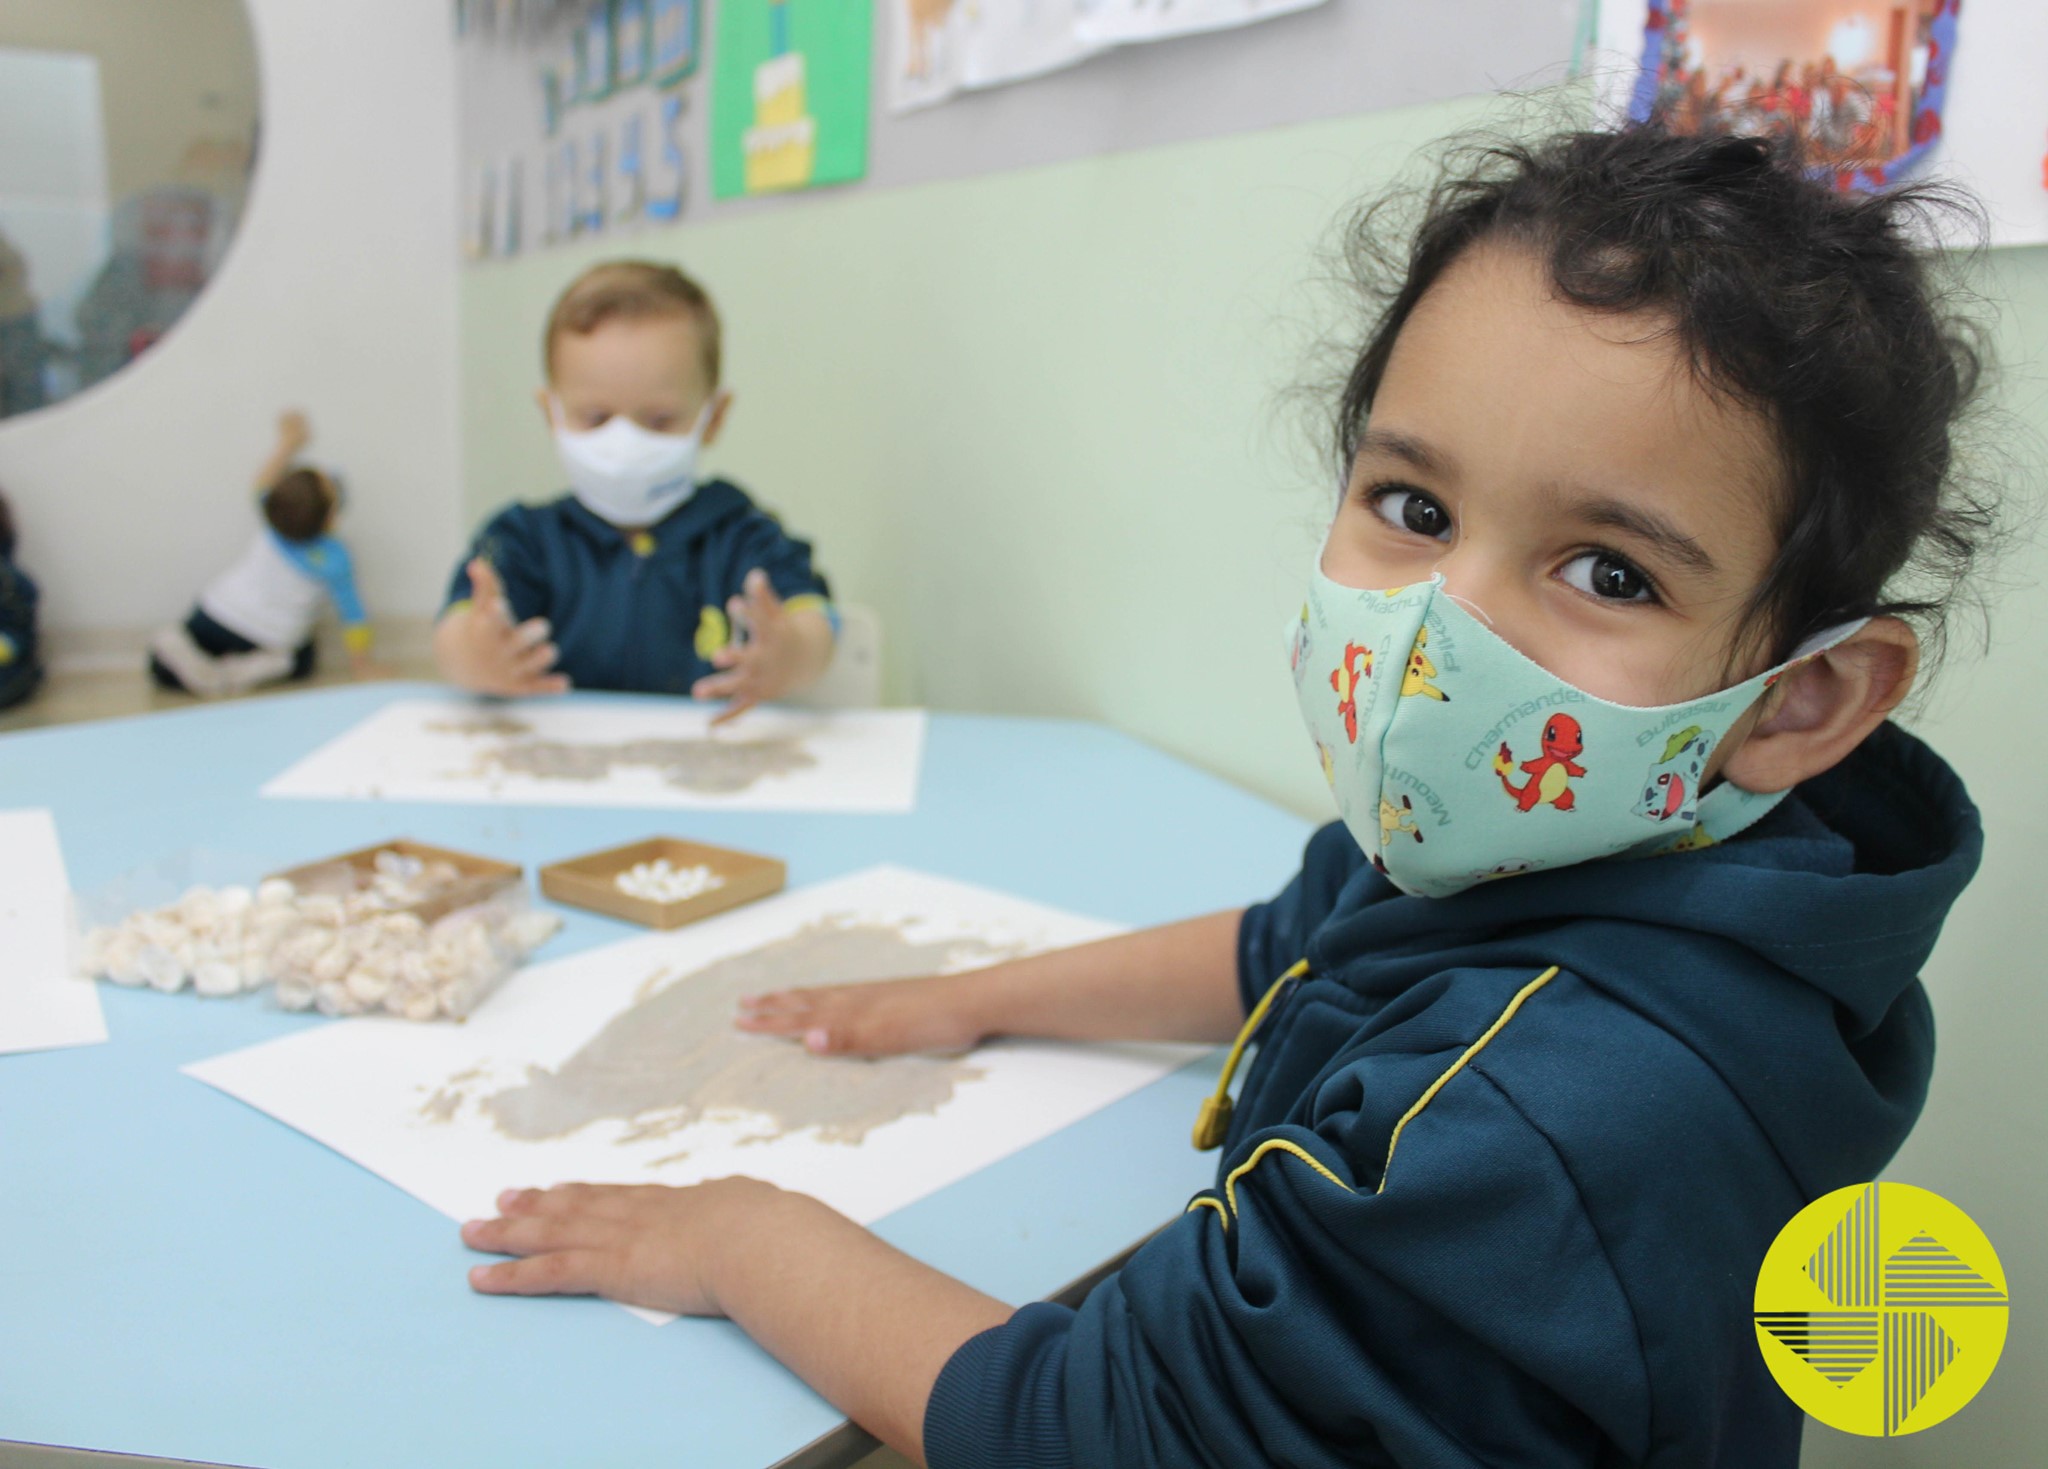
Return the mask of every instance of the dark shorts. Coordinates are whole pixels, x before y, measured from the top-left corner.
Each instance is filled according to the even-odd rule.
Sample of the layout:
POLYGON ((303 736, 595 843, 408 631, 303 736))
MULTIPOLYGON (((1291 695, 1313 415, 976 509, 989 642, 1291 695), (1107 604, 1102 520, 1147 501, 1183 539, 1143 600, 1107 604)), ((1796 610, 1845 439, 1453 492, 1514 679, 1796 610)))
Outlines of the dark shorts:
MULTIPOLYGON (((257 651, 257 645, 219 623, 196 606, 184 624, 186 631, 201 650, 214 658, 257 651)), ((309 678, 315 669, 315 645, 310 639, 296 650, 288 679, 294 681, 309 678)), ((175 692, 189 692, 175 674, 152 654, 149 667, 153 680, 158 687, 175 692)))

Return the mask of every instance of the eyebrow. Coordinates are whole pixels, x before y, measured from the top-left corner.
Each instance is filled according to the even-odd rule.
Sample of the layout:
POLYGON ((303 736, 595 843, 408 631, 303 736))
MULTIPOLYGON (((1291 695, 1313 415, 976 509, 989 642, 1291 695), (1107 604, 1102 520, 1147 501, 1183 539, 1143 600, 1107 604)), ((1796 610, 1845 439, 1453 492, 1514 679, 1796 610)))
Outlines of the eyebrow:
POLYGON ((1355 453, 1360 454, 1371 452, 1395 458, 1422 472, 1448 478, 1455 476, 1455 462, 1447 455, 1416 438, 1393 430, 1368 428, 1359 438, 1355 453))
POLYGON ((1670 521, 1654 510, 1606 497, 1588 497, 1572 501, 1563 508, 1572 516, 1590 525, 1621 531, 1660 551, 1683 568, 1703 576, 1712 576, 1718 569, 1716 563, 1696 538, 1683 533, 1670 521))

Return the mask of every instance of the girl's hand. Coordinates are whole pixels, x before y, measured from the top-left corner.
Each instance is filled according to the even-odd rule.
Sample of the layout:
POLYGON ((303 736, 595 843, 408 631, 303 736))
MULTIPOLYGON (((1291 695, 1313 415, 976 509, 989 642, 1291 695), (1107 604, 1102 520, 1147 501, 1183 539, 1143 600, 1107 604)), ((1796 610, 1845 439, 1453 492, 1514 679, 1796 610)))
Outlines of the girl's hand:
POLYGON ((598 1295, 629 1305, 700 1316, 725 1314, 717 1295, 717 1280, 724 1249, 762 1237, 772 1216, 797 1197, 753 1179, 727 1178, 687 1187, 566 1184, 543 1190, 513 1189, 498 1195, 498 1217, 464 1223, 460 1236, 470 1248, 520 1257, 510 1261, 473 1267, 468 1274, 472 1287, 481 1293, 521 1295, 598 1295))
POLYGON ((965 974, 787 990, 742 997, 736 1026, 743 1031, 796 1038, 812 1053, 820 1055, 880 1056, 919 1051, 960 1051, 979 1043, 988 1033, 966 1003, 965 974))
POLYGON ((727 612, 735 633, 743 626, 748 633, 745 642, 732 642, 712 655, 711 662, 720 671, 697 681, 690 693, 697 699, 731 699, 730 705, 711 721, 715 725, 728 721, 758 703, 774 700, 812 682, 828 665, 833 647, 829 622, 821 613, 805 610, 790 614, 764 571, 757 568, 746 574, 742 595, 728 600, 727 612))

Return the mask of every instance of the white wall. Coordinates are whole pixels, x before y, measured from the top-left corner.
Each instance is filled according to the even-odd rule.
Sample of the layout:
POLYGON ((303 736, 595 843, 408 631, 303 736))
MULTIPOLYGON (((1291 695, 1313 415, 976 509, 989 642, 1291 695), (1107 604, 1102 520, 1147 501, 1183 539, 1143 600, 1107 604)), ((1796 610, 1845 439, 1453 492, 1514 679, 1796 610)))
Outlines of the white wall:
POLYGON ((352 500, 341 531, 353 548, 371 615, 430 613, 459 544, 460 467, 457 435, 454 60, 448 7, 419 0, 352 0, 346 5, 250 0, 261 70, 263 151, 242 229, 215 280, 180 324, 143 359, 77 398, 0 424, 0 485, 14 502, 22 534, 21 561, 45 588, 45 619, 57 648, 182 615, 198 588, 254 530, 249 488, 282 406, 303 405, 314 419, 314 456, 346 474, 352 500))

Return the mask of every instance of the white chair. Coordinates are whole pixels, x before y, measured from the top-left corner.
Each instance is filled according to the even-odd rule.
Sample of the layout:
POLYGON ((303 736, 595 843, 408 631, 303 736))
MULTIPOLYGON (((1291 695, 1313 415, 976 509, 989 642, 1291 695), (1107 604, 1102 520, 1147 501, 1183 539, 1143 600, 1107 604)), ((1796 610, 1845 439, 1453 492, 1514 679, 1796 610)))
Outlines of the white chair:
POLYGON ((837 603, 841 624, 833 661, 818 682, 802 693, 785 701, 795 706, 818 709, 862 709, 879 707, 882 695, 882 623, 877 611, 861 604, 837 603))

